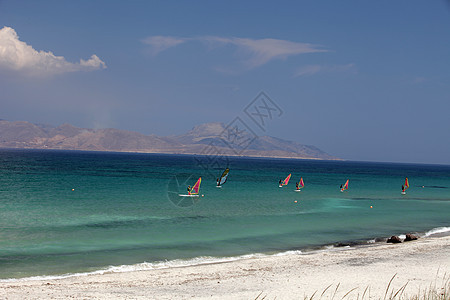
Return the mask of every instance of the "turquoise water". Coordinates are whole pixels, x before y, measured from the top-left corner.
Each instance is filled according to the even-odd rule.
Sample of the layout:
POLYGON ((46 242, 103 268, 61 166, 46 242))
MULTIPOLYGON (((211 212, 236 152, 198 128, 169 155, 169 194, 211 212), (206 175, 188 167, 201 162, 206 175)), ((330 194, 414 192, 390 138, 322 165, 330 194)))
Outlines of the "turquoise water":
POLYGON ((338 243, 365 243, 369 240, 412 232, 423 234, 433 229, 450 230, 450 166, 270 159, 229 158, 230 175, 226 184, 220 189, 215 187, 215 179, 225 168, 211 159, 186 156, 143 154, 96 153, 89 152, 0 150, 0 279, 69 274, 104 270, 116 265, 123 270, 209 261, 258 253, 272 254, 292 250, 304 251, 338 243), (202 175, 201 193, 205 197, 193 198, 178 197, 178 193, 185 194, 187 185, 192 185, 202 175), (288 187, 278 188, 278 181, 285 178, 290 172, 292 177, 288 187), (295 192, 295 183, 302 176, 306 185, 302 192, 295 192), (409 177, 410 185, 406 195, 399 194, 405 177, 409 177), (341 193, 338 187, 350 178, 348 191, 341 193))

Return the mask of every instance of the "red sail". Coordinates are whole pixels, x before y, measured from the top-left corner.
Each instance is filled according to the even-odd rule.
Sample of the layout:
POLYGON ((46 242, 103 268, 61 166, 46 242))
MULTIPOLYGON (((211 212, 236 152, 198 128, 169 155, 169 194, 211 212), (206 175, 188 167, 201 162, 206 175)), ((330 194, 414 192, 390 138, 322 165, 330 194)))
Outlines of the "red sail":
POLYGON ((189 194, 197 194, 199 193, 199 189, 201 181, 201 176, 197 181, 193 187, 191 193, 189 194))
POLYGON ((304 187, 304 183, 303 178, 301 178, 299 184, 299 188, 300 188, 304 187))
POLYGON ((282 183, 282 185, 287 185, 291 177, 291 174, 289 174, 282 183))

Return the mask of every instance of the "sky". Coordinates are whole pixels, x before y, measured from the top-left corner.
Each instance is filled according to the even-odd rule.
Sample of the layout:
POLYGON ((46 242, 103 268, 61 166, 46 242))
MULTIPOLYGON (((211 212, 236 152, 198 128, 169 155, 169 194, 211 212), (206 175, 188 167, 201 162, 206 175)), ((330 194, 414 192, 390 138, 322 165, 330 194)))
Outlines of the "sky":
POLYGON ((393 1, 129 1, 49 1, 0 0, 0 119, 55 125, 67 123, 84 128, 115 128, 135 131, 145 134, 170 135, 183 134, 196 125, 209 122, 229 124, 238 117, 257 135, 267 135, 315 146, 332 155, 348 160, 450 164, 450 1, 397 0, 393 1), (246 113, 246 108, 260 101, 261 91, 280 110, 260 128, 246 113))

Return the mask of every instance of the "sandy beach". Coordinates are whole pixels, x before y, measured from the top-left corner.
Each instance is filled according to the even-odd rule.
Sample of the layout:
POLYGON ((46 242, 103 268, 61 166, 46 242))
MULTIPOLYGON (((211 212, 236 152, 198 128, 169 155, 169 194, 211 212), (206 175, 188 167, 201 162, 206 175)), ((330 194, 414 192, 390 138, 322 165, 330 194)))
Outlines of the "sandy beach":
POLYGON ((112 299, 222 299, 299 299, 312 296, 316 299, 343 299, 356 299, 364 294, 364 299, 383 299, 390 280, 395 276, 390 285, 388 294, 395 293, 406 284, 402 295, 413 295, 434 285, 441 287, 450 274, 450 236, 443 237, 425 238, 400 244, 381 244, 337 251, 326 251, 310 253, 277 255, 238 260, 230 262, 141 271, 80 276, 49 280, 23 280, 0 283, 0 299, 62 299, 67 298, 112 299))

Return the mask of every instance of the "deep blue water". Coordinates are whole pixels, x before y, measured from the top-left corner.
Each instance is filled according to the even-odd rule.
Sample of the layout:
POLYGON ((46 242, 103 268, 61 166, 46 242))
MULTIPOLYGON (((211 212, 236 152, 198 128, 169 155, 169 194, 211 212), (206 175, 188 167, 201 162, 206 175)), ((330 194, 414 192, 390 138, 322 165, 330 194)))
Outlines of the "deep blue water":
POLYGON ((71 151, 0 150, 0 279, 97 271, 113 266, 149 266, 186 260, 198 262, 255 253, 275 253, 297 249, 302 251, 336 243, 363 242, 379 237, 415 232, 422 234, 432 229, 443 227, 446 231, 450 225, 450 166, 277 159, 233 158, 217 161, 204 157, 145 154, 79 152, 71 151), (185 198, 177 196, 185 193, 187 185, 193 185, 200 175, 202 179, 200 193, 205 197, 185 198), (228 181, 221 189, 215 187, 215 179, 227 166, 231 169, 228 181), (290 172, 293 176, 288 186, 279 189, 278 181, 285 178, 290 172), (304 178, 305 186, 301 192, 295 192, 295 181, 304 178), (405 196, 400 194, 406 176, 411 185, 405 196), (338 187, 350 178, 348 191, 341 193, 338 187))

